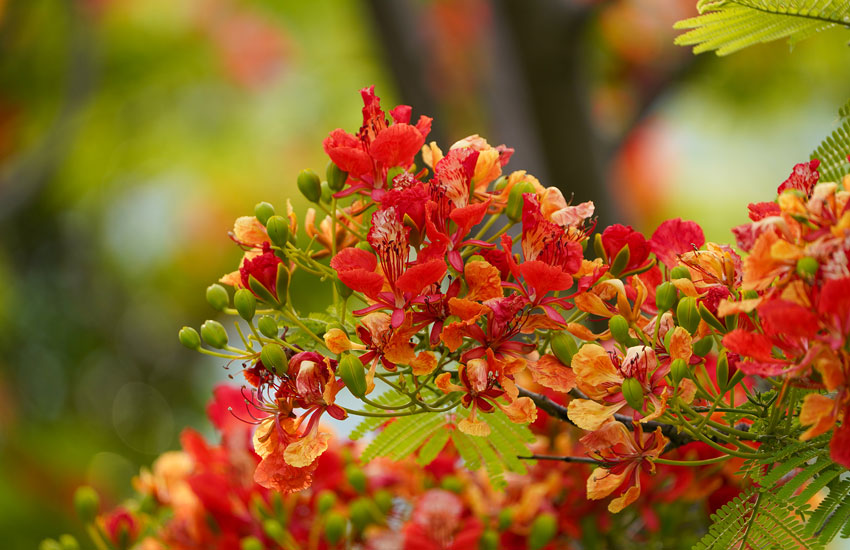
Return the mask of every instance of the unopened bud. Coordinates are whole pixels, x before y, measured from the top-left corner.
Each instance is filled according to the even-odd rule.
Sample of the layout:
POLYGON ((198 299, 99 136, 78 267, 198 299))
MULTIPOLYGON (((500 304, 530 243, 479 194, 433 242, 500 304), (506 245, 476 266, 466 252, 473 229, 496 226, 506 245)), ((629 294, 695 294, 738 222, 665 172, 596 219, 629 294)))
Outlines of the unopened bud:
POLYGON ((500 538, 498 532, 491 530, 486 530, 481 536, 479 543, 479 550, 498 550, 499 546, 500 538))
POLYGON ((274 207, 270 203, 266 202, 260 202, 255 205, 254 212, 255 216, 260 223, 265 226, 269 218, 275 214, 274 207))
POLYGON ((73 501, 76 512, 81 521, 85 524, 93 523, 99 512, 100 504, 100 500, 96 491, 92 487, 84 486, 77 489, 74 494, 73 501))
POLYGON ((680 279, 682 278, 691 279, 690 271, 687 267, 683 266, 676 266, 671 270, 670 275, 671 280, 680 279))
POLYGON ((559 361, 566 365, 570 365, 573 357, 578 351, 577 345, 572 335, 566 332, 559 332, 553 336, 550 344, 552 352, 559 361))
POLYGON ((330 188, 328 182, 324 181, 326 182, 321 182, 321 193, 320 198, 322 203, 330 204, 332 200, 333 196, 333 192, 330 188))
POLYGON ((220 311, 227 307, 229 302, 229 296, 227 290, 222 286, 218 284, 213 284, 206 288, 206 300, 215 310, 220 311))
POLYGON ((41 541, 38 547, 38 550, 63 550, 59 542, 53 539, 45 539, 41 541))
POLYGON ((511 189, 506 206, 505 213, 512 222, 517 223, 521 221, 524 202, 524 194, 529 193, 535 193, 535 188, 529 181, 522 181, 515 184, 511 189))
POLYGON ((529 550, 540 550, 552 541, 557 533, 557 520, 553 514, 545 513, 536 517, 532 524, 528 540, 528 546, 529 550))
POLYGON ((364 366, 359 358, 351 354, 346 354, 341 359, 338 366, 337 373, 343 381, 351 393, 357 398, 361 398, 366 395, 367 386, 364 366))
POLYGON ((263 521, 262 526, 264 533, 270 538, 279 543, 283 541, 285 531, 282 524, 275 519, 270 518, 263 521))
POLYGON ((260 358, 264 366, 274 374, 281 375, 285 374, 288 370, 288 359, 282 347, 275 343, 268 343, 263 346, 260 354, 260 358))
POLYGON ((755 299, 759 297, 759 295, 757 291, 752 289, 748 289, 743 292, 743 298, 746 299, 755 299))
POLYGON ((271 316, 267 315, 262 315, 264 316, 260 317, 257 324, 260 332, 265 336, 271 338, 276 338, 279 333, 277 321, 271 316))
POLYGON ((64 534, 59 537, 58 541, 62 550, 80 550, 80 545, 76 538, 69 534, 64 534))
POLYGON ((311 170, 305 169, 300 172, 297 178, 297 186, 299 190, 309 202, 318 203, 321 197, 321 182, 319 176, 311 170))
POLYGON ((352 295, 353 290, 337 279, 334 283, 341 298, 345 299, 352 295))
POLYGON ((327 164, 326 175, 327 181, 330 188, 333 192, 338 192, 342 190, 347 180, 347 173, 341 170, 336 164, 331 161, 327 164))
POLYGON ((501 176, 495 181, 494 186, 494 190, 497 191, 501 191, 507 186, 508 180, 507 176, 501 176))
POLYGON ((264 545, 260 540, 253 536, 249 536, 244 538, 240 540, 241 550, 264 550, 264 545))
POLYGON ((367 479, 365 474, 361 468, 354 464, 349 464, 345 469, 345 475, 348 482, 357 493, 361 494, 365 494, 367 487, 367 479))
POLYGON ((664 312, 669 310, 674 304, 677 298, 677 288, 670 282, 664 282, 656 287, 656 306, 659 312, 664 312))
POLYGON ((452 475, 444 476, 441 482, 441 488, 448 491, 458 494, 462 493, 463 489, 463 482, 457 477, 452 475))
POLYGON ((254 317, 257 305, 255 296, 249 289, 241 288, 235 292, 233 302, 236 309, 239 314, 244 320, 249 321, 254 317))
POLYGON ((277 269, 276 288, 277 300, 279 304, 284 305, 286 304, 288 296, 288 292, 290 281, 290 273, 285 264, 280 262, 277 269))
POLYGON ((616 255, 610 265, 609 271, 614 277, 618 277, 628 265, 630 260, 630 249, 627 243, 616 255))
POLYGON ((716 374, 716 378, 719 390, 720 389, 722 393, 727 387, 728 382, 729 368, 727 356, 725 352, 722 352, 717 359, 716 374))
POLYGON ((220 323, 214 320, 208 320, 202 324, 200 334, 204 342, 216 349, 222 349, 228 344, 228 336, 226 331, 220 323))
POLYGON ((796 268, 797 274, 803 277, 808 277, 806 278, 814 277, 819 268, 819 263, 814 257, 802 257, 797 261, 796 268))
POLYGON ((698 356, 703 357, 709 353, 712 349, 714 340, 711 336, 707 336, 693 343, 693 353, 698 356))
POLYGON ((290 231, 289 224, 285 218, 281 216, 274 215, 269 218, 266 226, 270 241, 276 246, 284 249, 290 236, 290 231))
POLYGON ((694 334, 699 324, 701 318, 697 309, 695 298, 686 296, 679 300, 676 312, 677 316, 678 324, 690 332, 688 333, 694 334))
POLYGON ((375 518, 372 510, 373 506, 372 502, 368 499, 364 497, 360 497, 351 502, 349 506, 349 516, 352 524, 357 531, 362 532, 367 526, 375 521, 375 518))
POLYGON ((347 525, 347 521, 345 517, 336 512, 331 512, 325 519, 325 524, 324 528, 325 534, 325 538, 329 544, 334 545, 340 542, 344 537, 347 525))
POLYGON ((629 406, 635 410, 640 411, 643 409, 644 395, 644 391, 640 381, 635 378, 627 378, 623 381, 622 388, 622 392, 629 406))
POLYGON ((326 489, 319 493, 316 498, 316 505, 318 513, 321 515, 331 510, 337 502, 337 498, 334 492, 326 489))
POLYGON ((618 314, 611 317, 608 324, 610 330, 613 338, 619 343, 625 345, 629 342, 630 338, 629 329, 629 323, 623 316, 618 314))
POLYGON ((510 528, 513 524, 513 519, 514 513, 512 507, 507 507, 500 510, 498 517, 498 522, 497 522, 499 531, 504 531, 510 528))
POLYGON ((393 497, 391 493, 385 489, 382 489, 375 492, 374 497, 375 502, 381 512, 386 515, 392 510, 393 504, 393 497))
POLYGON ((681 358, 677 358, 671 362, 670 369, 670 373, 674 383, 677 384, 683 379, 688 377, 690 373, 690 370, 686 361, 681 358))
POLYGON ((196 350, 200 348, 201 342, 198 332, 193 327, 183 326, 178 333, 178 337, 181 344, 189 349, 196 350))

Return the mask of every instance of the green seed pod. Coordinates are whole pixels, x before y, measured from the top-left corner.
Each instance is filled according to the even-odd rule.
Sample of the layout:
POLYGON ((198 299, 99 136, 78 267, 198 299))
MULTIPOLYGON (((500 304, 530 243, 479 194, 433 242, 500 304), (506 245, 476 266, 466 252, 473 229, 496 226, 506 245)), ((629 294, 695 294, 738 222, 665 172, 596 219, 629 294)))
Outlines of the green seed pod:
POLYGON ((644 391, 640 382, 634 378, 627 378, 623 381, 622 388, 622 392, 629 406, 638 411, 643 410, 644 395, 644 391))
POLYGON ((441 482, 441 488, 448 491, 458 494, 462 493, 463 489, 463 483, 458 477, 449 475, 444 477, 441 482))
POLYGON ((314 203, 318 203, 321 197, 321 182, 319 176, 311 170, 305 169, 300 172, 297 178, 297 187, 307 200, 314 203))
POLYGON ((76 538, 69 534, 64 534, 59 537, 59 544, 62 550, 80 550, 80 545, 76 538))
POLYGON ((274 541, 281 543, 284 539, 285 530, 282 524, 274 518, 264 519, 262 523, 262 527, 265 534, 274 541))
POLYGON ((513 519, 514 513, 512 507, 507 507, 500 510, 497 523, 499 531, 505 531, 513 525, 513 519))
POLYGON ((505 212, 505 213, 512 222, 517 223, 521 221, 524 202, 523 194, 527 193, 535 193, 535 188, 530 182, 522 181, 515 184, 510 191, 505 212))
POLYGON ((62 548, 58 541, 51 539, 43 539, 39 545, 38 550, 62 550, 62 548))
POLYGON ((93 488, 88 486, 82 486, 75 491, 73 499, 74 507, 79 518, 85 524, 90 524, 94 521, 99 512, 100 506, 100 501, 99 496, 93 488))
POLYGON ((265 226, 269 218, 275 214, 274 207, 270 203, 266 202, 260 202, 255 205, 254 212, 255 216, 260 223, 265 226))
POLYGON ((573 336, 566 332, 557 332, 552 338, 550 344, 552 352, 560 362, 566 365, 570 365, 573 357, 578 351, 577 345, 573 336))
POLYGON ((347 526, 347 520, 344 516, 337 512, 331 512, 325 519, 324 532, 326 541, 330 544, 333 545, 337 544, 343 540, 347 526))
POLYGON ((333 192, 330 188, 328 182, 321 182, 321 193, 320 198, 322 203, 330 204, 333 198, 333 192))
POLYGON ((671 280, 685 278, 690 280, 691 278, 690 271, 687 267, 683 266, 676 266, 671 270, 670 275, 671 280))
POLYGON ((354 464, 349 464, 345 469, 345 475, 348 482, 356 492, 362 495, 366 493, 367 487, 367 479, 365 474, 361 468, 354 464))
POLYGON ((707 355, 712 349, 714 341, 711 336, 707 336, 693 343, 693 353, 698 356, 703 357, 707 355))
POLYGON ((218 284, 213 284, 206 288, 206 300, 216 311, 221 311, 227 307, 229 303, 229 296, 227 290, 222 286, 218 284))
POLYGON ((279 247, 284 248, 288 241, 290 234, 289 224, 285 218, 281 216, 274 215, 267 219, 266 227, 271 243, 279 247))
POLYGON ((656 287, 656 306, 660 312, 664 312, 670 310, 674 304, 677 298, 677 288, 670 282, 663 282, 656 287))
POLYGON ((256 311, 256 298, 250 290, 242 288, 236 291, 233 302, 236 309, 239 314, 244 320, 249 321, 253 318, 256 311))
POLYGON ((670 366, 670 373, 674 384, 678 384, 682 379, 689 377, 690 371, 687 363, 681 358, 673 360, 670 366))
POLYGON ((365 396, 367 388, 365 368, 359 358, 351 354, 345 354, 340 360, 337 370, 337 373, 354 396, 358 398, 365 396))
POLYGON ((701 319, 707 323, 708 325, 722 333, 727 332, 726 328, 717 318, 705 305, 703 302, 698 305, 698 311, 701 319))
POLYGON ((546 546, 554 538, 557 533, 557 520, 553 514, 545 513, 536 517, 531 526, 530 533, 528 537, 528 546, 529 550, 540 550, 546 546))
POLYGON ((204 342, 216 349, 222 349, 228 344, 228 336, 226 331, 222 325, 218 322, 213 320, 208 320, 201 325, 200 334, 204 342))
POLYGON ((277 270, 276 288, 277 300, 281 305, 285 305, 287 300, 288 291, 290 282, 290 273, 285 264, 279 262, 277 270))
POLYGON ((677 314, 678 324, 690 332, 688 333, 694 334, 700 322, 700 316, 696 306, 696 302, 694 297, 685 297, 681 298, 677 307, 677 314))
POLYGON ((498 532, 491 530, 486 530, 481 536, 479 543, 479 550, 498 550, 499 548, 500 538, 498 532))
POLYGON ((324 514, 332 509, 335 505, 337 501, 336 494, 332 491, 326 489, 319 493, 316 498, 316 504, 317 510, 320 515, 324 514))
POLYGON ((630 258, 630 249, 627 243, 616 255, 610 265, 610 272, 614 277, 618 277, 628 265, 630 258))
POLYGON ((268 343, 263 346, 260 354, 260 358, 264 366, 270 371, 278 375, 284 375, 288 370, 288 359, 282 347, 275 343, 268 343))
POLYGON ((722 392, 727 389, 729 370, 728 360, 725 352, 723 352, 717 357, 716 378, 718 386, 722 392))
POLYGON ((810 278, 815 276, 819 268, 819 263, 814 257, 802 257, 797 261, 796 268, 797 274, 802 277, 810 278))
POLYGON ((201 342, 198 332, 193 327, 183 326, 178 333, 178 337, 181 344, 189 349, 196 350, 200 348, 201 342))
POLYGON ((352 524, 357 532, 362 532, 369 524, 374 523, 375 519, 373 511, 373 504, 368 498, 360 497, 351 502, 349 506, 349 517, 352 524))
POLYGON ((260 332, 265 336, 271 338, 275 338, 278 336, 279 332, 277 321, 272 317, 268 315, 264 315, 259 318, 257 324, 260 332))
POLYGON ((614 339, 619 343, 625 345, 630 341, 629 328, 629 323, 623 316, 618 314, 611 317, 608 324, 609 328, 614 339))
POLYGON ((340 169, 333 161, 330 161, 327 166, 326 171, 326 176, 329 187, 333 192, 338 192, 342 190, 347 180, 348 174, 340 169))
POLYGON ((248 536, 240 540, 241 550, 264 550, 264 545, 260 540, 253 536, 248 536))
POLYGON ((506 176, 501 176, 495 181, 494 186, 494 190, 497 191, 502 191, 507 185, 508 181, 508 177, 506 176))
POLYGON ((375 502, 381 512, 386 515, 392 510, 393 506, 393 497, 391 493, 384 489, 382 489, 375 492, 374 497, 375 502))

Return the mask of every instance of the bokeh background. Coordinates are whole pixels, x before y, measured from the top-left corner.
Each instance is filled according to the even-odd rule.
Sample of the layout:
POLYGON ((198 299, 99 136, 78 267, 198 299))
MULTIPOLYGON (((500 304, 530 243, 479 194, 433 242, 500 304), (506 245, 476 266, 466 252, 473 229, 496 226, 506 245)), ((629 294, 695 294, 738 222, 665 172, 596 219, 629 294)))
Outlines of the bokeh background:
MULTIPOLYGON (((301 168, 325 169, 321 140, 336 126, 355 131, 360 121, 359 88, 373 84, 386 104, 407 103, 418 113, 436 117, 432 137, 445 146, 473 132, 517 149, 509 168, 525 169, 580 200, 596 200, 601 223, 625 222, 650 233, 667 216, 698 220, 710 239, 731 242, 730 226, 745 222, 747 202, 769 199, 775 188, 836 124, 838 107, 850 96, 850 52, 845 31, 823 33, 790 49, 786 44, 761 45, 722 60, 673 46, 672 22, 693 14, 695 0, 167 0, 0 0, 0 537, 4 548, 34 548, 43 537, 77 531, 69 501, 75 486, 91 483, 113 504, 130 493, 132 476, 161 452, 174 448, 184 425, 207 431, 203 410, 213 384, 228 377, 223 365, 180 348, 175 335, 182 324, 197 326, 212 313, 204 299, 204 287, 236 266, 241 253, 226 237, 234 219, 265 199, 281 208, 291 196, 297 212, 306 206, 294 186, 301 168)), ((302 286, 298 294, 305 309, 324 290, 302 286)))

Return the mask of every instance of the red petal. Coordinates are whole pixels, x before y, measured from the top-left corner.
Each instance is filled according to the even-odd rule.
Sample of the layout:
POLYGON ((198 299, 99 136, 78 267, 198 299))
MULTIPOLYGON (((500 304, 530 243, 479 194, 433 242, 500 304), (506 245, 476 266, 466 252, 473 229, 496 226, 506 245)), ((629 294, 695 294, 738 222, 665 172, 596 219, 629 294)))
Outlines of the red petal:
POLYGON ((409 268, 400 276, 396 282, 396 287, 403 291, 418 295, 421 290, 427 286, 441 281, 447 269, 445 262, 441 259, 433 259, 421 264, 414 265, 409 268))
POLYGON ((796 303, 784 300, 772 300, 758 307, 758 312, 766 333, 774 335, 780 335, 797 339, 807 340, 812 339, 818 330, 818 317, 808 309, 796 303))
POLYGON ((776 361, 771 352, 773 345, 769 338, 763 335, 754 333, 741 329, 735 329, 724 336, 722 342, 725 347, 741 356, 750 357, 758 360, 772 363, 776 361))
POLYGON ((704 234, 700 226, 692 221, 684 221, 679 218, 663 221, 653 234, 649 242, 650 248, 657 258, 669 268, 675 267, 678 263, 677 255, 692 251, 701 247, 705 242, 704 234))
POLYGON ((373 158, 380 161, 387 167, 398 166, 408 166, 413 162, 413 158, 425 143, 425 138, 418 129, 408 124, 396 124, 380 132, 371 144, 370 151, 373 158))
POLYGON ((369 271, 375 271, 377 264, 377 258, 372 254, 362 249, 351 247, 347 247, 340 251, 330 262, 330 266, 338 272, 356 269, 363 269, 369 271))
POLYGON ((845 409, 844 420, 841 426, 835 429, 830 446, 832 460, 846 468, 850 469, 850 405, 845 409))
POLYGON ((475 203, 464 207, 456 208, 450 213, 450 217, 458 226, 457 234, 462 239, 468 234, 472 227, 481 222, 485 215, 489 206, 489 201, 487 202, 475 203))
POLYGON ((335 129, 323 142, 325 152, 339 168, 354 177, 359 177, 372 171, 372 162, 367 152, 363 150, 361 142, 355 137, 340 129, 335 129))
POLYGON ((541 261, 534 260, 525 262, 520 265, 519 269, 525 282, 529 287, 533 288, 538 299, 543 297, 547 293, 551 291, 559 291, 569 289, 573 283, 573 278, 559 267, 555 266, 551 266, 541 261))
POLYGON ((757 203, 751 203, 748 207, 750 219, 755 222, 768 217, 781 215, 781 210, 778 204, 774 202, 761 202, 757 203))

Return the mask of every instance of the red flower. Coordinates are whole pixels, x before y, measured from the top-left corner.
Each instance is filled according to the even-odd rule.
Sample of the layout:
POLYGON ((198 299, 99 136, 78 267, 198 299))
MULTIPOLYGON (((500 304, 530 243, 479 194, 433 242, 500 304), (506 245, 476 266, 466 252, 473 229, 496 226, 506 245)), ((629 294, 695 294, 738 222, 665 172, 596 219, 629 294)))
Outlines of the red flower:
POLYGON ((264 243, 263 253, 251 259, 246 259, 239 270, 242 284, 244 288, 250 289, 254 292, 249 285, 249 281, 252 276, 274 296, 277 296, 276 290, 278 267, 283 262, 271 249, 269 243, 264 243))
POLYGON ((819 173, 817 169, 820 163, 819 159, 814 159, 806 163, 800 163, 795 165, 791 174, 777 189, 777 193, 780 194, 789 189, 794 189, 802 191, 807 195, 810 195, 812 190, 819 179, 819 173))
MULTIPOLYGON (((704 233, 699 225, 692 221, 684 221, 679 218, 663 221, 653 234, 649 242, 650 249, 662 263, 671 269, 678 265, 678 255, 698 249, 705 243, 704 233)), ((634 252, 630 244, 630 253, 634 252)))
POLYGON ((630 226, 624 226, 619 224, 615 224, 606 228, 601 235, 603 247, 609 262, 613 262, 617 255, 624 247, 628 246, 630 255, 628 264, 624 267, 623 272, 628 272, 643 266, 649 255, 650 251, 650 245, 642 234, 636 231, 630 226))

